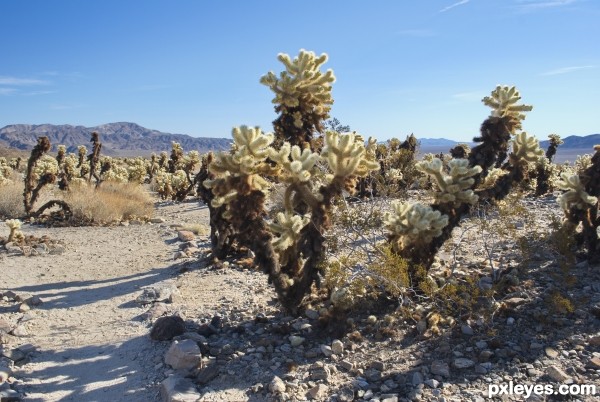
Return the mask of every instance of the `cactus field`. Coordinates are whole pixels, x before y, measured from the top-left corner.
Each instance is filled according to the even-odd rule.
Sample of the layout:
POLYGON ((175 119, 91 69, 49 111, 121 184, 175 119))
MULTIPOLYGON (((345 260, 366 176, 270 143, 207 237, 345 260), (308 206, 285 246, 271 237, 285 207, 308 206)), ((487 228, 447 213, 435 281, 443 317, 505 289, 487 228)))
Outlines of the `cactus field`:
MULTIPOLYGON (((205 154, 173 142, 171 149, 148 157, 113 158, 102 154, 102 137, 96 132, 73 153, 61 144, 53 154, 49 138, 41 136, 26 157, 0 157, 0 400, 71 401, 291 401, 485 401, 490 383, 577 385, 600 383, 600 144, 570 164, 553 160, 563 140, 554 133, 528 133, 526 117, 537 111, 513 84, 496 86, 482 99, 480 130, 469 144, 461 144, 440 154, 423 154, 414 135, 382 141, 346 129, 330 115, 336 76, 327 66, 328 56, 301 49, 297 55, 278 54, 281 70, 255 78, 272 93, 273 127, 233 126, 231 150, 205 154), (544 150, 538 142, 548 137, 550 145, 544 150)), ((559 400, 593 400, 591 395, 559 400)))

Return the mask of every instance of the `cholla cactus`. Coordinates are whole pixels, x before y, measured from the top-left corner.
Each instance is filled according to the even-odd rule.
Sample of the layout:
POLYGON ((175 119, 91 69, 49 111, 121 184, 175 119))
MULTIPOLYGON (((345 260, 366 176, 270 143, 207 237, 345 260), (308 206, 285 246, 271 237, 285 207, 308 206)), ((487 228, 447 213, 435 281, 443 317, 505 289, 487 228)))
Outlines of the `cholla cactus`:
POLYGON ((442 214, 438 211, 434 211, 431 207, 416 203, 406 203, 396 201, 392 203, 393 213, 386 213, 384 217, 385 224, 390 233, 389 238, 395 251, 399 253, 411 247, 418 247, 426 245, 432 241, 434 237, 440 236, 444 227, 449 224, 448 216, 442 214))
MULTIPOLYGON (((234 143, 231 152, 218 154, 208 168, 214 178, 205 181, 204 185, 213 191, 212 209, 225 206, 226 212, 220 216, 229 221, 237 239, 255 252, 257 262, 269 275, 285 308, 291 312, 296 312, 304 296, 309 293, 312 283, 317 280, 319 263, 323 255, 324 239, 322 234, 329 226, 329 216, 333 198, 342 192, 354 178, 368 174, 370 170, 380 168, 375 160, 375 141, 370 139, 366 147, 363 138, 354 133, 340 134, 332 132, 326 135, 326 146, 321 156, 308 150, 286 143, 277 151, 270 147, 274 139, 273 134, 263 134, 259 129, 242 126, 233 130, 234 143), (278 215, 277 220, 269 225, 263 220, 265 195, 270 185, 261 175, 275 175, 288 185, 284 198, 285 212, 278 215), (324 184, 317 188, 314 172, 316 162, 324 158, 332 172, 324 184), (306 206, 307 213, 304 217, 294 213, 298 205, 306 206), (267 163, 268 157, 275 163, 274 167, 267 163)), ((211 215, 211 223, 216 220, 211 215)))
POLYGON ((12 181, 10 178, 12 174, 13 170, 9 165, 6 160, 5 158, 0 158, 0 186, 10 183, 12 181))
POLYGON ((416 164, 417 169, 432 176, 436 181, 439 191, 435 193, 435 203, 440 204, 449 203, 456 207, 464 203, 473 204, 477 203, 478 197, 471 188, 475 181, 473 177, 481 172, 481 166, 469 167, 469 161, 466 159, 453 159, 448 162, 449 170, 449 175, 444 174, 443 169, 443 163, 439 158, 435 158, 430 162, 424 161, 416 164))
POLYGON ((596 204, 598 201, 597 197, 589 195, 585 190, 583 184, 582 184, 578 175, 569 175, 564 172, 561 176, 562 180, 558 181, 557 186, 562 190, 567 191, 557 198, 558 203, 564 211, 568 212, 571 208, 575 208, 581 210, 585 209, 592 205, 596 204))
POLYGON ((522 132, 515 135, 513 142, 513 151, 510 158, 511 165, 516 163, 525 164, 531 162, 536 162, 544 156, 544 151, 539 146, 538 140, 534 137, 528 136, 526 132, 522 132))
POLYGON ((128 161, 126 171, 126 177, 128 181, 134 183, 138 184, 142 184, 145 180, 148 168, 147 169, 146 161, 142 158, 138 157, 128 161))
POLYGON ((323 121, 328 118, 333 99, 331 95, 331 90, 335 77, 332 70, 328 70, 324 73, 320 71, 321 66, 327 61, 327 55, 323 54, 317 57, 314 52, 306 51, 302 49, 297 57, 292 60, 287 54, 279 54, 278 58, 284 65, 286 69, 278 78, 272 71, 268 73, 260 79, 261 83, 267 86, 276 94, 272 102, 276 105, 275 110, 281 115, 273 123, 278 146, 286 141, 293 145, 304 147, 309 146, 314 132, 323 132, 323 121))
POLYGON ((520 93, 515 86, 510 87, 498 85, 491 95, 483 98, 483 104, 492 108, 492 117, 506 118, 506 120, 510 126, 510 131, 521 129, 521 121, 526 117, 523 112, 531 111, 533 107, 529 105, 525 105, 517 104, 521 99, 520 93))
POLYGON ((170 159, 168 162, 168 169, 169 173, 174 173, 181 168, 180 163, 184 156, 184 151, 180 144, 174 141, 172 143, 172 149, 170 159))
MULTIPOLYGON (((78 162, 77 167, 80 168, 85 163, 87 154, 87 149, 84 145, 80 145, 79 147, 78 145, 78 162)), ((82 174, 82 176, 83 178, 84 174, 82 174)))
POLYGON ((10 232, 7 241, 8 242, 18 241, 23 239, 24 237, 23 233, 20 230, 22 223, 20 220, 16 219, 11 219, 13 220, 6 220, 5 222, 6 226, 10 229, 10 232))
POLYGON ((39 181, 42 176, 49 175, 56 175, 58 172, 58 164, 55 158, 48 155, 44 155, 38 162, 33 170, 33 174, 34 180, 39 181))
POLYGON ((280 253, 284 253, 286 251, 296 243, 300 237, 301 230, 310 222, 310 218, 307 216, 303 216, 295 215, 286 211, 278 213, 275 221, 269 224, 269 228, 277 237, 274 238, 272 242, 275 250, 280 253))

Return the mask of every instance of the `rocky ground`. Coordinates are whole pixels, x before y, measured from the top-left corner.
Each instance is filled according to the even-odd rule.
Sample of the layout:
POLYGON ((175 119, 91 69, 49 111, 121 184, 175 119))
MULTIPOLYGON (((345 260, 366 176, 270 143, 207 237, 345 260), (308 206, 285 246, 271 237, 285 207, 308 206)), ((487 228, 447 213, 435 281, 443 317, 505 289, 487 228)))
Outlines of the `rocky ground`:
MULTIPOLYGON (((426 317, 386 310, 358 311, 350 315, 351 323, 345 333, 322 327, 319 311, 307 310, 300 318, 282 315, 266 276, 234 261, 215 264, 205 257, 209 251, 206 208, 194 202, 157 204, 155 219, 150 223, 130 222, 111 227, 51 228, 23 225, 24 234, 52 238, 52 247, 36 247, 23 253, 11 246, 0 251, 0 339, 0 400, 55 401, 261 401, 272 400, 393 401, 410 400, 437 401, 487 401, 489 385, 567 385, 588 384, 600 387, 600 269, 578 256, 573 261, 561 257, 543 235, 549 231, 552 216, 560 215, 553 196, 524 202, 534 217, 513 216, 512 241, 501 241, 481 230, 457 231, 453 245, 442 252, 437 271, 452 270, 454 276, 476 277, 482 290, 490 286, 489 261, 506 268, 508 285, 487 312, 459 315, 439 326, 439 333, 432 334, 426 317), (530 238, 529 245, 516 247, 520 237, 530 238)), ((531 395, 528 400, 597 400, 598 396, 531 395)), ((497 395, 496 400, 526 400, 525 395, 497 395)), ((490 215, 485 220, 501 219, 490 215)))

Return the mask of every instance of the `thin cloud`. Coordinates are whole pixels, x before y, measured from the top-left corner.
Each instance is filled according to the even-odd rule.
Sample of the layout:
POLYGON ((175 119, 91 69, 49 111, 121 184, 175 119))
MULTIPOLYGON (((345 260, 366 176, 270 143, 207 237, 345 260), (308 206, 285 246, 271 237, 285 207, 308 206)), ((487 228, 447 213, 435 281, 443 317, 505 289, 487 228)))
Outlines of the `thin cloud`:
POLYGON ((27 78, 22 78, 7 76, 0 76, 0 85, 23 86, 42 85, 46 85, 50 83, 47 81, 37 79, 27 78))
POLYGON ((573 66, 565 67, 545 72, 540 75, 545 76, 550 76, 557 75, 566 74, 582 70, 593 69, 598 67, 594 65, 586 65, 584 66, 573 66))
POLYGON ((576 2, 578 0, 543 0, 541 1, 537 0, 520 0, 517 2, 522 4, 516 6, 517 9, 525 12, 565 6, 576 2))
POLYGON ((34 96, 43 95, 55 93, 58 91, 41 90, 39 91, 35 91, 25 92, 21 94, 24 96, 34 96))
POLYGON ((459 1, 452 4, 439 10, 440 13, 442 13, 450 10, 454 8, 459 6, 464 5, 470 2, 470 0, 459 0, 459 1))
POLYGON ((0 95, 10 95, 16 92, 16 89, 12 88, 0 88, 0 95))

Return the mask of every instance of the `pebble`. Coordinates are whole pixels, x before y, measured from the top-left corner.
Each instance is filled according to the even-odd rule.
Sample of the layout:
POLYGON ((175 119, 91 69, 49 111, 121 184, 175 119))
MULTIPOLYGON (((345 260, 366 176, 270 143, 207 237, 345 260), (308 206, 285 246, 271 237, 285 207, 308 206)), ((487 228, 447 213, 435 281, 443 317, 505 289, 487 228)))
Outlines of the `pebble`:
POLYGON ((344 347, 343 343, 339 340, 335 340, 332 342, 331 349, 333 353, 334 354, 339 355, 343 353, 344 349, 344 347))
POLYGON ((269 391, 275 394, 280 394, 285 392, 286 390, 286 385, 283 380, 279 377, 275 376, 272 380, 269 385, 269 391))
POLYGON ((570 378, 564 371, 556 366, 551 366, 546 370, 546 374, 553 380, 561 383, 565 381, 570 378))
POLYGON ((453 363, 454 367, 458 368, 459 369, 464 369, 472 367, 475 365, 475 361, 465 358, 456 358, 453 363))
POLYGON ((446 362, 440 361, 434 361, 431 365, 430 372, 435 375, 439 375, 443 377, 449 377, 450 375, 449 366, 446 362))

